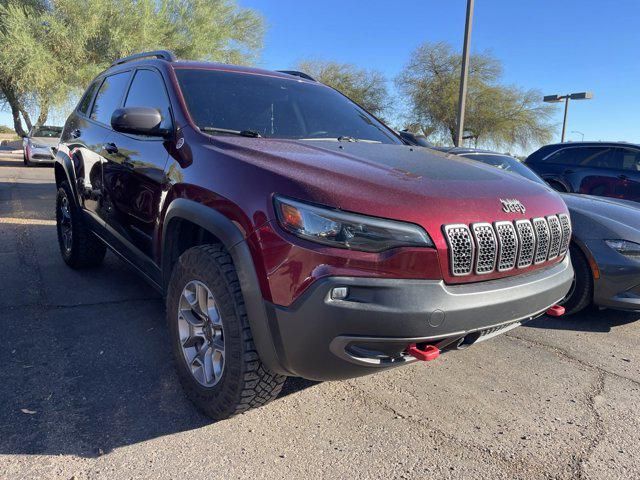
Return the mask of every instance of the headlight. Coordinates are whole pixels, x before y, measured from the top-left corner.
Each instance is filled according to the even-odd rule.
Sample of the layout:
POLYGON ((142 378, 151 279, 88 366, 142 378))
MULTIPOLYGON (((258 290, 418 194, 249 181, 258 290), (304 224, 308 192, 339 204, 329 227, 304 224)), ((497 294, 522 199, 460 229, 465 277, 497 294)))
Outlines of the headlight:
POLYGON ((434 247, 434 244, 428 234, 419 226, 412 224, 344 212, 316 206, 280 197, 275 197, 275 208, 279 223, 286 230, 303 239, 339 248, 373 252, 379 252, 401 246, 434 247))
POLYGON ((640 261, 640 244, 634 242, 623 240, 605 240, 608 246, 615 250, 621 254, 630 258, 640 261))
POLYGON ((33 143, 31 143, 31 147, 34 148, 42 148, 44 149, 48 148, 48 145, 33 143))

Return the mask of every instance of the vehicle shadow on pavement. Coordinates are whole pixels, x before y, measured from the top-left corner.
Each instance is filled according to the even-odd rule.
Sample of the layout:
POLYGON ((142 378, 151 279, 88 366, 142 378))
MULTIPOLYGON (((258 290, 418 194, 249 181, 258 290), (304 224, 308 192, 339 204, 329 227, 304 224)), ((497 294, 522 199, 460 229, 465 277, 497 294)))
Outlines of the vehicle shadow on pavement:
POLYGON ((640 312, 630 312, 611 310, 609 309, 600 311, 595 308, 585 310, 574 316, 552 317, 544 316, 525 324, 524 327, 532 328, 562 330, 570 330, 583 332, 606 333, 610 332, 613 328, 631 323, 640 320, 640 312))
MULTIPOLYGON (((41 455, 72 455, 89 458, 99 456, 121 447, 180 432, 211 426, 213 422, 198 412, 186 398, 175 373, 167 334, 163 299, 114 254, 108 254, 103 265, 95 270, 76 271, 68 268, 59 256, 54 225, 12 224, 1 225, 5 248, 0 266, 0 366, 0 454, 41 455)), ((41 204, 52 205, 54 189, 35 186, 26 188, 32 200, 22 199, 22 213, 28 218, 45 215, 41 204)), ((284 386, 282 397, 313 386, 317 383, 293 378, 284 386)), ((10 217, 18 212, 7 212, 10 217)))
MULTIPOLYGON (((37 306, 10 309, 0 321, 0 327, 5 333, 0 340, 0 363, 5 366, 0 378, 0 454, 69 454, 85 457, 96 457, 121 447, 180 432, 201 428, 213 424, 211 420, 199 413, 184 395, 174 370, 165 324, 163 303, 160 297, 44 310, 37 306)), ((318 383, 299 379, 290 379, 285 385, 281 397, 301 391, 318 383)), ((114 282, 119 281, 119 275, 114 275, 114 282)))

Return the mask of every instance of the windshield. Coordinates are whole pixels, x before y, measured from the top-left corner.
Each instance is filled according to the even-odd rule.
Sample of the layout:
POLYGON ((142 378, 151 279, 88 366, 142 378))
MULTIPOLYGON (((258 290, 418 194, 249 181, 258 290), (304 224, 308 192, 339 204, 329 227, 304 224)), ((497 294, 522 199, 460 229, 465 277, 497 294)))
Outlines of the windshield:
POLYGON ((39 137, 56 138, 60 137, 62 131, 62 127, 48 126, 43 126, 33 130, 31 137, 39 137))
POLYGON ((548 185, 540 177, 522 163, 516 159, 505 155, 493 154, 477 154, 462 154, 463 157, 480 161, 484 163, 521 176, 538 183, 545 185, 548 185))
POLYGON ((177 69, 176 74, 191 117, 198 127, 213 134, 242 134, 246 136, 306 140, 334 140, 365 141, 392 144, 401 144, 400 140, 385 126, 361 108, 336 91, 328 87, 306 81, 261 75, 198 69, 177 69))

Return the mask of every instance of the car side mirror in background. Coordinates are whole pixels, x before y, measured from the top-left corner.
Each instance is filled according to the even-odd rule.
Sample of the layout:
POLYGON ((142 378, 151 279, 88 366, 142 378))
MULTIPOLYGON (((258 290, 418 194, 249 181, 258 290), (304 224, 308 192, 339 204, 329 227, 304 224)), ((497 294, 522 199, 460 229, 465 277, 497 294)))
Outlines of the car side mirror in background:
POLYGON ((165 137, 171 132, 167 129, 161 127, 162 115, 158 109, 146 107, 130 107, 117 109, 113 113, 111 119, 111 125, 114 130, 123 133, 148 136, 165 137))

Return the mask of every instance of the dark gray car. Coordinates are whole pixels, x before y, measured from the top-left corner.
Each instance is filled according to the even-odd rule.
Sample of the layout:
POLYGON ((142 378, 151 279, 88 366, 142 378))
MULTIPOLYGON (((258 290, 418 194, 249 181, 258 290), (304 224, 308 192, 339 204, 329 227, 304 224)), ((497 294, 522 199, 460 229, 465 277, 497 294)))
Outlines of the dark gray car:
MULTIPOLYGON (((562 197, 570 211, 573 227, 573 236, 570 250, 576 276, 574 284, 564 303, 568 314, 576 313, 592 303, 598 306, 626 310, 640 310, 640 209, 635 202, 584 195, 564 193, 562 197)), ((471 149, 449 148, 440 150, 492 165, 498 168, 518 174, 541 184, 546 183, 539 176, 515 158, 494 152, 471 149)))

